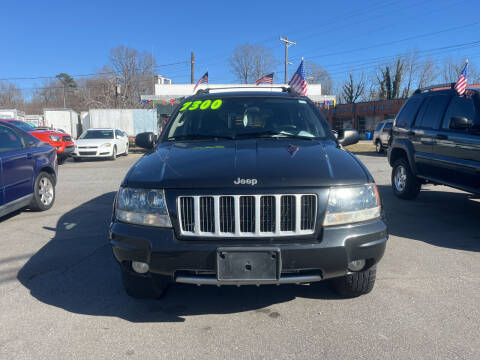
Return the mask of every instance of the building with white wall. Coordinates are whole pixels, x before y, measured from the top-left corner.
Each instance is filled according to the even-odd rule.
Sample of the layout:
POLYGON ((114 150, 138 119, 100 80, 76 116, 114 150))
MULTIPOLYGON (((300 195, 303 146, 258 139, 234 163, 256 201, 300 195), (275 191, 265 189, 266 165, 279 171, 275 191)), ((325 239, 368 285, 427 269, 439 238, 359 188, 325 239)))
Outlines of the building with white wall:
MULTIPOLYGON (((167 100, 186 97, 193 95, 195 84, 173 84, 157 83, 155 84, 155 92, 154 96, 147 96, 149 95, 142 96, 142 99, 153 100, 167 100)), ((288 85, 282 84, 272 84, 274 85, 266 84, 259 85, 251 84, 200 84, 196 89, 205 89, 228 88, 237 87, 245 90, 258 91, 278 91, 279 87, 288 87, 288 85)), ((331 95, 321 95, 321 84, 309 84, 307 96, 314 102, 321 102, 327 100, 333 100, 335 97, 331 95)))

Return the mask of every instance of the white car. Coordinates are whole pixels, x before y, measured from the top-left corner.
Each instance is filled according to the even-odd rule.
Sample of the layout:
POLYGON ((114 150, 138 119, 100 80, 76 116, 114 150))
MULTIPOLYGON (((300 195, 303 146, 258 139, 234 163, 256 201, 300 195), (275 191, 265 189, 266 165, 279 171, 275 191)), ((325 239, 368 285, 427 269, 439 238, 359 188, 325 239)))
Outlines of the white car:
POLYGON ((129 147, 129 143, 128 136, 121 130, 109 128, 103 128, 101 129, 89 129, 83 133, 75 142, 75 149, 72 156, 75 161, 79 161, 83 158, 108 158, 112 160, 115 160, 117 156, 122 154, 126 156, 128 155, 129 147))

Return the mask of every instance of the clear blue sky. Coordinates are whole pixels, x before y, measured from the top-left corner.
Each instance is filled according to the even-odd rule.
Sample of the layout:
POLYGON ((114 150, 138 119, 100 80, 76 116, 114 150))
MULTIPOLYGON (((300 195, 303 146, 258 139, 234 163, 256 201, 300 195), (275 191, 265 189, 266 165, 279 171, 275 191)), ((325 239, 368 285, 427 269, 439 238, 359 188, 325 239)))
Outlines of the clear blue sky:
MULTIPOLYGON (((207 1, 123 1, 82 0, 14 1, 2 0, 0 6, 2 18, 0 69, 0 78, 48 76, 63 72, 73 75, 96 72, 107 62, 110 48, 120 45, 130 46, 140 50, 153 51, 158 65, 189 60, 191 50, 196 51, 196 80, 208 68, 211 82, 235 82, 227 60, 236 45, 247 42, 260 44, 269 47, 280 62, 276 72, 276 82, 283 80, 283 45, 277 38, 281 35, 297 41, 297 45, 290 48, 291 73, 295 70, 301 57, 317 62, 326 68, 336 81, 341 81, 349 70, 363 71, 371 69, 376 58, 392 56, 413 49, 422 51, 480 40, 480 1, 438 0, 294 1, 207 1)), ((474 63, 480 63, 480 43, 468 47, 446 49, 431 55, 440 59, 449 55, 459 59, 467 57, 474 63)), ((190 82, 188 63, 158 68, 158 72, 173 79, 177 83, 190 82)), ((23 89, 40 85, 40 80, 17 80, 16 84, 23 89)))

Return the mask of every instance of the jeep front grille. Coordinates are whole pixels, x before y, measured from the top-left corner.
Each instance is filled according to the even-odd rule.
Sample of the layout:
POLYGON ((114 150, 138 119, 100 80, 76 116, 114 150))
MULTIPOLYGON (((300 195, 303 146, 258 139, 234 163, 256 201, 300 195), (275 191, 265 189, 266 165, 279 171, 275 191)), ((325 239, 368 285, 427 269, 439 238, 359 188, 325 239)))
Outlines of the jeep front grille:
POLYGON ((182 196, 178 198, 177 203, 181 234, 186 236, 219 237, 271 237, 314 234, 317 211, 317 196, 310 194, 293 194, 291 195, 248 195, 182 196))

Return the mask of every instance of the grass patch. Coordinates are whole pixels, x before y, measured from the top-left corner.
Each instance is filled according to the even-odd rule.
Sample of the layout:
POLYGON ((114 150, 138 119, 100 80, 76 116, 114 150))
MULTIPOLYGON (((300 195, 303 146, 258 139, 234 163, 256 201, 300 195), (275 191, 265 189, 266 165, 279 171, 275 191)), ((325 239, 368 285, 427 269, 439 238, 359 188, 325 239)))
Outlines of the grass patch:
POLYGON ((355 153, 370 152, 375 152, 375 145, 370 141, 360 141, 362 142, 345 147, 348 150, 355 153))

